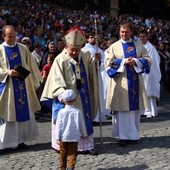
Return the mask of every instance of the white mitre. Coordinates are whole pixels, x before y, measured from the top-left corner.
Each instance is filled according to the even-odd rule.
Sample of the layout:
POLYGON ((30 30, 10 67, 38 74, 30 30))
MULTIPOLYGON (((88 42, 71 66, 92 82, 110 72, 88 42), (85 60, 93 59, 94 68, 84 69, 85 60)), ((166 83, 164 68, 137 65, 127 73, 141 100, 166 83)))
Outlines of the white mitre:
POLYGON ((77 26, 75 26, 71 28, 68 32, 65 37, 66 43, 70 45, 75 48, 81 48, 84 43, 86 42, 86 38, 83 31, 77 26))

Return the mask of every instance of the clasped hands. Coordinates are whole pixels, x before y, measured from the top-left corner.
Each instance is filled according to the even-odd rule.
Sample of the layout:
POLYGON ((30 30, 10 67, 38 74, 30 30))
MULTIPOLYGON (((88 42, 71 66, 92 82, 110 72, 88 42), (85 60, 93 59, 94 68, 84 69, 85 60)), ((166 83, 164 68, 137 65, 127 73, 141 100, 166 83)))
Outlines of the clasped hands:
POLYGON ((101 54, 99 53, 95 53, 94 60, 96 61, 100 61, 101 59, 101 54))
POLYGON ((131 67, 135 66, 136 62, 135 64, 135 61, 133 57, 128 57, 130 58, 127 58, 125 62, 127 66, 128 65, 131 67))

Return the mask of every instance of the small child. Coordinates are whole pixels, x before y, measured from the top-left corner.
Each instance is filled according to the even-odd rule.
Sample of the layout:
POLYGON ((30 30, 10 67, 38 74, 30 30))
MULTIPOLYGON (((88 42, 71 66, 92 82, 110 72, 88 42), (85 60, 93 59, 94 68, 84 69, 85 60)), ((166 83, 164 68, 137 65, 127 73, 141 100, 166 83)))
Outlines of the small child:
POLYGON ((41 72, 42 78, 43 76, 44 84, 47 78, 52 65, 53 61, 55 57, 55 55, 50 53, 49 53, 47 57, 47 63, 43 68, 41 72))
POLYGON ((65 107, 58 112, 58 115, 56 125, 56 136, 57 144, 61 145, 60 146, 60 169, 63 170, 73 170, 75 166, 76 162, 78 146, 78 141, 79 141, 81 137, 85 137, 85 132, 82 125, 82 115, 81 110, 74 106, 74 102, 76 101, 76 95, 74 91, 70 89, 68 89, 64 91, 62 95, 62 100, 65 104, 65 107), (67 161, 67 157, 68 159, 68 164, 67 161))

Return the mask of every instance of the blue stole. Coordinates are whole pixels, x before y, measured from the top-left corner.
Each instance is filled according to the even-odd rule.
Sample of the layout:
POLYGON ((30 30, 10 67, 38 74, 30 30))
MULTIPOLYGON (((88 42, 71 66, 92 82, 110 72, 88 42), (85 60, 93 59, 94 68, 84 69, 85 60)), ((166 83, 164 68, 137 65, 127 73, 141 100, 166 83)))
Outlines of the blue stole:
MULTIPOLYGON (((53 124, 56 124, 57 116, 58 118, 58 113, 60 109, 64 108, 64 103, 61 102, 56 98, 50 101, 52 101, 52 120, 53 124)), ((48 102, 50 100, 49 98, 48 102)))
POLYGON ((0 82, 0 97, 5 87, 5 83, 0 82))
POLYGON ((56 124, 56 122, 59 110, 63 108, 64 108, 64 103, 60 102, 57 98, 52 99, 50 98, 46 98, 46 100, 42 101, 41 100, 41 104, 45 106, 49 109, 52 110, 52 123, 55 124, 56 124))
MULTIPOLYGON (((27 97, 27 93, 26 88, 25 81, 17 79, 16 77, 12 77, 11 76, 13 85, 14 93, 14 98, 16 114, 16 121, 19 122, 23 122, 29 120, 30 120, 29 111, 28 101, 27 97)), ((19 65, 23 65, 21 63, 21 57, 18 46, 17 44, 15 47, 8 47, 4 46, 5 50, 8 60, 10 67, 10 69, 14 69, 15 68, 19 65)))
MULTIPOLYGON (((135 68, 128 66, 130 65, 126 65, 127 74, 128 88, 129 104, 129 108, 131 111, 134 110, 139 110, 139 79, 138 75, 134 69, 135 68)), ((131 42, 127 43, 122 43, 125 58, 134 57, 132 58, 137 58, 136 49, 135 44, 134 46, 134 42, 131 42)))
MULTIPOLYGON (((84 117, 85 122, 86 126, 87 134, 90 135, 93 133, 93 128, 91 114, 91 108, 89 92, 88 85, 87 76, 84 64, 82 59, 81 57, 79 65, 80 67, 81 83, 81 88, 78 90, 80 95, 83 107, 84 117)), ((75 73, 75 67, 72 63, 73 72, 75 73)))
POLYGON ((120 66, 120 65, 122 61, 122 59, 114 59, 111 64, 111 66, 107 71, 107 73, 110 78, 119 77, 120 73, 118 72, 117 71, 120 66))

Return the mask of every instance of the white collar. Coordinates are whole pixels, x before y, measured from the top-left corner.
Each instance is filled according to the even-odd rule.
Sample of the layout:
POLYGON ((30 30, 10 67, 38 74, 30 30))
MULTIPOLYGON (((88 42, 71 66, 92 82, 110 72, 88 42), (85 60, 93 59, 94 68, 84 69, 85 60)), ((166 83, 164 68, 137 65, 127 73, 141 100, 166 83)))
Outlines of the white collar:
POLYGON ((122 39, 120 39, 122 43, 128 43, 133 41, 131 37, 128 41, 126 41, 121 38, 122 39))
POLYGON ((16 46, 16 41, 14 45, 10 45, 5 42, 1 43, 5 46, 9 47, 13 47, 16 46))

